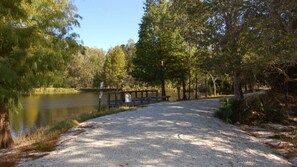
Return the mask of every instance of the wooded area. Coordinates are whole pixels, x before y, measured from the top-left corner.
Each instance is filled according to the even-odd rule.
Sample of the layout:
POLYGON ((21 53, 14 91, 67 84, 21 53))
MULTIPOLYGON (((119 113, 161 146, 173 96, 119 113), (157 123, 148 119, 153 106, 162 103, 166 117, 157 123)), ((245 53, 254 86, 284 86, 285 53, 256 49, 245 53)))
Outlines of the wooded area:
POLYGON ((169 1, 161 0, 155 1, 151 0, 147 0, 145 4, 145 13, 143 17, 139 32, 139 40, 136 46, 136 56, 133 60, 135 67, 133 73, 135 77, 143 81, 158 83, 163 86, 168 79, 178 87, 185 89, 185 84, 188 83, 188 91, 191 87, 197 78, 209 78, 213 83, 215 90, 217 82, 228 83, 233 86, 233 92, 236 98, 242 98, 242 87, 252 90, 257 85, 267 85, 280 91, 286 91, 286 93, 294 90, 293 87, 287 87, 296 85, 296 50, 297 6, 296 2, 286 1, 269 0, 263 1, 230 1, 208 0, 203 1, 187 0, 175 0, 169 1))
POLYGON ((190 99, 190 92, 196 92, 196 99, 198 91, 204 91, 214 95, 233 93, 237 99, 243 99, 243 90, 252 91, 258 86, 266 86, 275 91, 282 93, 287 100, 291 96, 296 96, 297 84, 297 3, 289 0, 255 0, 251 1, 239 0, 222 1, 218 0, 146 0, 144 4, 144 14, 141 21, 139 31, 139 39, 135 44, 132 39, 125 44, 111 48, 106 53, 101 49, 96 49, 82 46, 77 34, 73 32, 73 26, 79 26, 80 17, 76 12, 75 6, 69 1, 45 0, 5 0, 0 2, 0 123, 0 147, 8 147, 13 143, 10 132, 8 117, 8 110, 17 110, 20 104, 19 97, 37 87, 69 87, 74 88, 99 87, 99 83, 104 81, 105 87, 116 88, 134 88, 156 86, 162 88, 162 96, 166 96, 165 88, 169 85, 182 92, 182 99, 190 99))

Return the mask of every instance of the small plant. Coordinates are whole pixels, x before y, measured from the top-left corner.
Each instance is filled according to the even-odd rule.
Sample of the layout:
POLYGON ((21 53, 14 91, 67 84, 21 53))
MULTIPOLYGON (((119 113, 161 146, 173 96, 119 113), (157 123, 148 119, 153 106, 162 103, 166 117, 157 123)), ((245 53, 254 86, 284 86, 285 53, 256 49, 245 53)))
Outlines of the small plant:
POLYGON ((272 103, 267 103, 269 104, 264 105, 264 111, 265 117, 265 121, 275 123, 286 123, 288 119, 288 116, 287 116, 285 111, 284 111, 280 105, 272 103))
POLYGON ((228 123, 232 123, 233 124, 238 122, 239 123, 245 123, 246 119, 247 121, 251 114, 251 113, 250 109, 247 107, 245 101, 241 99, 237 99, 231 98, 232 99, 227 98, 223 100, 222 99, 221 105, 222 103, 222 106, 219 111, 216 112, 215 116, 219 118, 228 123))
POLYGON ((265 122, 280 123, 286 123, 288 119, 288 117, 286 113, 279 103, 277 103, 270 98, 270 99, 264 96, 251 96, 253 97, 248 97, 244 99, 240 99, 240 100, 232 98, 231 99, 227 98, 222 100, 221 103, 222 107, 215 114, 215 116, 221 119, 225 122, 235 124, 235 123, 252 124, 265 122))

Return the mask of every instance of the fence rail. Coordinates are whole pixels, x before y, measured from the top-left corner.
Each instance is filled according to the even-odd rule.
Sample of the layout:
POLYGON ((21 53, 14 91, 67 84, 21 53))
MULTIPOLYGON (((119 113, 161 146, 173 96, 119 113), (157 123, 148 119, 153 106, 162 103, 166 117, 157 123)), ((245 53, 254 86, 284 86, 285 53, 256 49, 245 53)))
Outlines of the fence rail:
POLYGON ((160 101, 169 101, 170 96, 159 96, 159 94, 158 90, 134 90, 130 91, 114 91, 108 92, 108 105, 110 108, 113 107, 117 107, 125 105, 130 106, 135 106, 142 105, 159 102, 160 101))

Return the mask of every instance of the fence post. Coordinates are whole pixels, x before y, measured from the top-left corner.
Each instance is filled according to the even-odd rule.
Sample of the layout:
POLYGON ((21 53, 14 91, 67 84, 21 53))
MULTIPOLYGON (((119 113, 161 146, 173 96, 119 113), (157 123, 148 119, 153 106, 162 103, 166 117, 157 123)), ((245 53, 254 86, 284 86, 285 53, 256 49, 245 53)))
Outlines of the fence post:
POLYGON ((141 91, 141 104, 143 104, 143 91, 141 91))

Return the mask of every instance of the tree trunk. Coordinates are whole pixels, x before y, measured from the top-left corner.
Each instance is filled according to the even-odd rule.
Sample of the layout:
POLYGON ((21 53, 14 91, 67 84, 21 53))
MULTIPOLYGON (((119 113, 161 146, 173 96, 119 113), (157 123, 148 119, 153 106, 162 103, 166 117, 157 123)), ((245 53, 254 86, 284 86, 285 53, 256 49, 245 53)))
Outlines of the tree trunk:
POLYGON ((189 76, 188 80, 189 78, 188 85, 188 100, 192 99, 191 98, 191 71, 192 65, 191 50, 192 48, 191 43, 187 43, 189 44, 188 57, 189 55, 188 59, 189 57, 188 62, 189 63, 188 66, 189 70, 188 68, 189 72, 188 70, 188 78, 189 76))
POLYGON ((0 148, 5 148, 9 147, 13 145, 13 139, 12 139, 10 126, 9 119, 8 110, 4 109, 5 108, 0 108, 0 148))
POLYGON ((208 97, 208 78, 206 76, 205 83, 205 97, 208 97))
POLYGON ((161 92, 161 96, 163 96, 162 100, 166 100, 165 95, 166 97, 165 84, 165 80, 163 77, 162 81, 161 90, 162 88, 161 92))
POLYGON ((236 71, 235 73, 234 71, 233 78, 234 94, 235 98, 238 99, 243 99, 243 93, 242 91, 240 79, 239 72, 236 71))
POLYGON ((180 91, 181 89, 179 85, 177 88, 178 98, 178 100, 181 100, 180 93, 180 91))
POLYGON ((183 90, 183 100, 186 100, 187 99, 186 92, 186 84, 184 80, 183 82, 183 86, 182 84, 183 90))
POLYGON ((198 78, 196 74, 195 79, 195 99, 198 99, 198 78))
POLYGON ((211 80, 212 78, 213 86, 213 91, 215 97, 217 94, 216 82, 216 78, 214 78, 210 73, 211 80))
POLYGON ((188 100, 192 99, 191 98, 191 81, 190 77, 192 76, 189 75, 188 89, 188 100))

